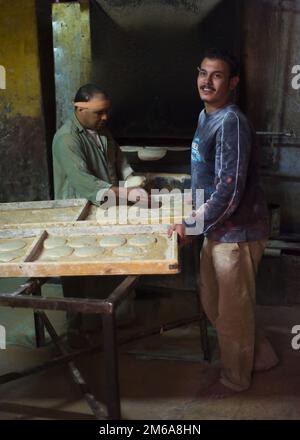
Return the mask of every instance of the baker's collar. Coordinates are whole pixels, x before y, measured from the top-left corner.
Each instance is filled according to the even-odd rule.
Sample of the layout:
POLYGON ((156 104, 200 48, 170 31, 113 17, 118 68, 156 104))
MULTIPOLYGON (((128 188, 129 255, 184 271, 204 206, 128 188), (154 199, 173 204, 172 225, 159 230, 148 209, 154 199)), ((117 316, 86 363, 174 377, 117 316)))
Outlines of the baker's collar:
POLYGON ((73 115, 73 121, 77 128, 78 128, 79 132, 81 132, 85 131, 85 129, 81 124, 77 118, 74 110, 73 115))

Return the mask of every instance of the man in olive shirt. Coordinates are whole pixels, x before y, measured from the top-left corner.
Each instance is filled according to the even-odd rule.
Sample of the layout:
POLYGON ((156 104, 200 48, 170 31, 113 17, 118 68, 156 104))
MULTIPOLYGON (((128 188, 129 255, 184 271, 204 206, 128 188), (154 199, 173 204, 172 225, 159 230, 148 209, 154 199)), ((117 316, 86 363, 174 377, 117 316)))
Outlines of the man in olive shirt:
MULTIPOLYGON (((71 118, 55 134, 53 142, 53 162, 55 199, 86 198, 96 205, 100 205, 109 191, 113 191, 117 199, 127 199, 127 189, 119 185, 119 181, 124 181, 129 179, 133 171, 119 147, 106 127, 110 104, 107 95, 96 86, 92 84, 88 84, 81 87, 76 94, 74 101, 75 110, 71 118)), ((64 297, 89 296, 87 297, 105 298, 122 281, 123 277, 117 276, 105 276, 100 277, 90 276, 80 276, 76 277, 62 277, 64 297)), ((75 335, 75 341, 82 345, 82 337, 77 340, 78 332, 82 325, 81 314, 69 313, 69 336, 75 335)), ((147 200, 147 193, 140 188, 136 188, 133 197, 138 196, 147 200)), ((132 308, 130 301, 127 306, 132 308)), ((73 344, 74 338, 69 339, 73 344)), ((88 320, 89 327, 92 320, 88 320)))
POLYGON ((118 187, 120 181, 124 181, 132 175, 133 171, 106 126, 110 104, 108 97, 98 87, 91 84, 87 84, 79 89, 74 100, 75 111, 70 119, 55 134, 53 142, 53 162, 55 199, 78 198, 86 198, 96 205, 100 205, 109 189, 113 190, 116 195, 122 197, 124 189, 118 187))

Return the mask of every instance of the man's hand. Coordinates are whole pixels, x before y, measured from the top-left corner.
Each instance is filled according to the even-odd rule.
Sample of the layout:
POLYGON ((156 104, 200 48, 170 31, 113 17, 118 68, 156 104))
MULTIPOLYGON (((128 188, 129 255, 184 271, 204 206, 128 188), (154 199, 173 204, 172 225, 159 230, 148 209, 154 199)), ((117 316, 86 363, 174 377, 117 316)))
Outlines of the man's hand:
POLYGON ((125 181, 124 186, 126 188, 140 187, 144 187, 146 183, 146 177, 144 176, 136 176, 132 174, 130 176, 129 175, 125 181))
POLYGON ((113 186, 109 189, 114 192, 117 197, 117 201, 123 203, 128 204, 128 202, 135 203, 139 202, 139 207, 143 207, 144 204, 146 209, 147 208, 149 207, 149 195, 145 189, 138 187, 131 188, 119 187, 115 187, 113 186))
POLYGON ((186 228, 184 224, 174 224, 176 225, 171 225, 168 229, 168 237, 170 238, 175 230, 175 232, 177 232, 179 238, 179 242, 180 246, 184 246, 190 243, 191 241, 191 236, 186 235, 186 228))

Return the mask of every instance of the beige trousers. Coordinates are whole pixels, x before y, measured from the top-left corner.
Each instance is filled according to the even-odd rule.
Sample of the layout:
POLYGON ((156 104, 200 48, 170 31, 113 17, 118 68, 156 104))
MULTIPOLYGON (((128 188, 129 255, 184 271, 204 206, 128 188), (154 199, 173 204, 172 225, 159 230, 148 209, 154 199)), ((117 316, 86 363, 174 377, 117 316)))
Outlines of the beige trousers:
POLYGON ((222 365, 221 382, 228 387, 237 391, 245 390, 250 386, 252 373, 257 364, 257 369, 266 370, 277 364, 278 360, 276 355, 267 339, 257 332, 255 322, 256 289, 255 282, 258 265, 262 257, 267 240, 235 243, 224 243, 205 239, 202 247, 200 269, 200 296, 203 307, 207 316, 216 329, 219 343, 222 365), (260 359, 255 359, 256 355, 260 359))

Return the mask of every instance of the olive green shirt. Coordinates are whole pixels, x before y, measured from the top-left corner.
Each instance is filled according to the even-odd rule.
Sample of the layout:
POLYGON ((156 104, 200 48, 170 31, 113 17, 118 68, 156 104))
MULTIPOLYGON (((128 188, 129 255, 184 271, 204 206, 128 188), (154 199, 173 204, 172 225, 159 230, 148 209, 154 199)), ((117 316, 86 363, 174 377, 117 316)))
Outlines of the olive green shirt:
POLYGON ((74 113, 71 119, 66 122, 56 133, 53 140, 53 164, 55 199, 78 198, 85 198, 89 200, 94 204, 99 205, 108 189, 112 186, 118 186, 120 180, 125 180, 133 171, 127 161, 120 149, 107 128, 102 129, 98 132, 100 145, 80 123, 74 113))

